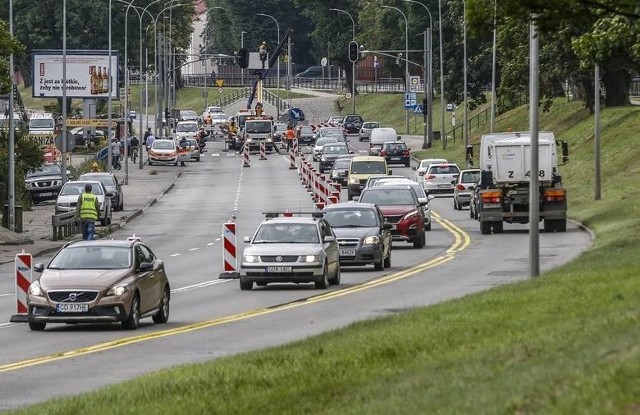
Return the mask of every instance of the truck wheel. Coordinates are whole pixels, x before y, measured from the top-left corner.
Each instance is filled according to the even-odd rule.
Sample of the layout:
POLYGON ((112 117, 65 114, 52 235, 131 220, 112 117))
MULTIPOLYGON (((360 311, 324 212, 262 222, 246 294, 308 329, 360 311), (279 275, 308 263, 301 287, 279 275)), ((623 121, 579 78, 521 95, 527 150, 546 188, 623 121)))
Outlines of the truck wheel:
POLYGON ((485 235, 491 233, 491 222, 488 222, 480 221, 480 228, 481 234, 485 235))
POLYGON ((545 219, 544 222, 544 233, 561 232, 566 232, 566 220, 553 220, 545 219))
POLYGON ((493 222, 493 231, 495 234, 502 233, 503 233, 503 222, 493 222))

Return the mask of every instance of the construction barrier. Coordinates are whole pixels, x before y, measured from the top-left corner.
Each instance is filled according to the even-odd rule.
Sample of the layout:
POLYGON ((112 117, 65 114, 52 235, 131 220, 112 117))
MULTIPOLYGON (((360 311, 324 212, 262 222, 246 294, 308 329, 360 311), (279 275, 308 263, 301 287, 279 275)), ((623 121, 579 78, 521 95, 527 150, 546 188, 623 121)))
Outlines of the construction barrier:
POLYGON ((246 143, 244 143, 243 146, 243 167, 250 167, 249 150, 249 145, 246 143))
POLYGON ((223 244, 222 243, 223 251, 223 271, 219 276, 220 279, 231 279, 239 277, 237 254, 236 224, 233 222, 228 222, 223 224, 222 230, 223 244))
POLYGON ((23 251, 15 256, 15 269, 16 287, 15 296, 17 313, 10 318, 10 322, 28 322, 27 293, 32 280, 32 255, 23 251))
POLYGON ((265 143, 264 141, 260 141, 260 160, 267 160, 266 153, 265 143))

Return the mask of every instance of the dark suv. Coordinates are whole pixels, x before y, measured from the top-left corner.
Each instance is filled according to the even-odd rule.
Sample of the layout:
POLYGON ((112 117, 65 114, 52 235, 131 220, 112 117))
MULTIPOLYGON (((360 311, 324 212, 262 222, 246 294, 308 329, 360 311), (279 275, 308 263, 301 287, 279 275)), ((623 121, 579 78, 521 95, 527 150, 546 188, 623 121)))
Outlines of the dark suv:
POLYGON ((390 230, 393 225, 385 224, 383 214, 377 206, 367 203, 346 202, 328 205, 323 211, 324 217, 331 226, 337 238, 341 266, 353 266, 373 264, 375 270, 379 271, 391 266, 391 237, 390 230))
POLYGON ((40 201, 49 200, 55 200, 62 186, 62 168, 60 164, 56 163, 48 163, 42 165, 38 168, 27 173, 25 179, 25 185, 31 196, 33 203, 37 205, 40 201))
POLYGON ((356 114, 351 114, 345 116, 341 124, 343 128, 347 134, 358 134, 363 124, 363 120, 361 116, 356 114))
POLYGON ((361 203, 371 203, 377 205, 384 215, 385 222, 391 224, 391 234, 394 241, 404 241, 413 243, 414 248, 423 248, 426 242, 424 224, 424 217, 421 211, 421 207, 424 203, 419 201, 414 191, 407 186, 385 186, 383 187, 373 187, 364 189, 359 199, 361 203))

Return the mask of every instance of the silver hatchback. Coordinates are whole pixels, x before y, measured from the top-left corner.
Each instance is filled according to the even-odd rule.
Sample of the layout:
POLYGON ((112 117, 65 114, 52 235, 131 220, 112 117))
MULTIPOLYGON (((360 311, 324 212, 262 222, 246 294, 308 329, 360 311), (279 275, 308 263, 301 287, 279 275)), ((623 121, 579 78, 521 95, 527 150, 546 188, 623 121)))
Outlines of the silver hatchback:
POLYGON ((453 183, 457 180, 460 174, 460 169, 455 163, 443 163, 439 164, 430 164, 422 179, 422 184, 426 194, 445 193, 453 194, 455 187, 453 183))
POLYGON ((480 178, 480 169, 469 169, 460 171, 460 175, 455 183, 453 198, 454 210, 460 210, 465 206, 470 205, 471 197, 474 190, 480 178))

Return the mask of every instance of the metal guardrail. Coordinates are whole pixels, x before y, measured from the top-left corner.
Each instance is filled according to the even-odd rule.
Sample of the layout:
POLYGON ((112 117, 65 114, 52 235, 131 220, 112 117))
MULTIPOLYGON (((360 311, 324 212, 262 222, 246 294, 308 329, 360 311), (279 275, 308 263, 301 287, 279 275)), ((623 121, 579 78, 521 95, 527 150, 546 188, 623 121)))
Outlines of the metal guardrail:
POLYGON ((52 239, 55 241, 80 233, 81 233, 81 224, 79 220, 75 218, 75 211, 71 212, 56 214, 52 215, 52 228, 53 232, 52 239))

